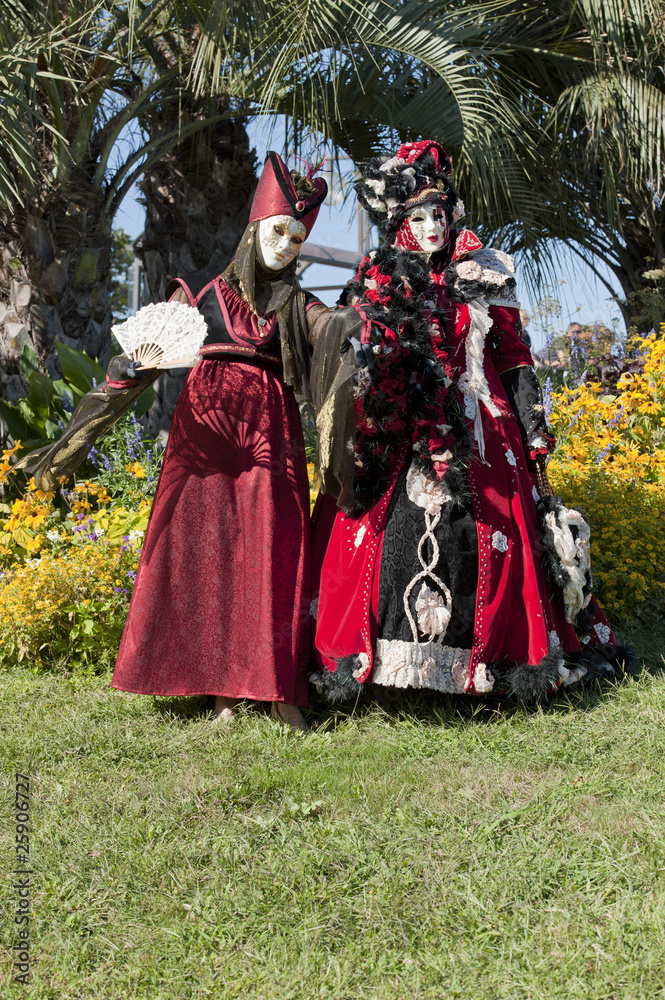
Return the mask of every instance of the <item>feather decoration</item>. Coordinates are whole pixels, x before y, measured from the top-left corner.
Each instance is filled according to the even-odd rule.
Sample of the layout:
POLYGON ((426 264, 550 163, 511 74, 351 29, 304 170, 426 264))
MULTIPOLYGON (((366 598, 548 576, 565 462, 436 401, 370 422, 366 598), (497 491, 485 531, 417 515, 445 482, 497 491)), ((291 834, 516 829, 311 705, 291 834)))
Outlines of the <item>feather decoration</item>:
POLYGON ((148 304, 123 323, 112 327, 112 331, 125 354, 137 362, 141 368, 155 368, 192 367, 199 358, 198 352, 208 333, 206 321, 198 310, 180 302, 148 304))

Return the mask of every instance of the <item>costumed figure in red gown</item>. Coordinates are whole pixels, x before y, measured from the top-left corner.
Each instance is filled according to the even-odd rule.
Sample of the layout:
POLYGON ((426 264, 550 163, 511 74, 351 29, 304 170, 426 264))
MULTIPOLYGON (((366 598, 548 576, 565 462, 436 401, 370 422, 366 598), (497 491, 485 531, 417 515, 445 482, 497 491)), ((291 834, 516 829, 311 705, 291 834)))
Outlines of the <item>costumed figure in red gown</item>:
MULTIPOLYGON (((250 221, 231 264, 223 274, 196 273, 171 282, 166 295, 202 311, 209 333, 177 402, 112 683, 120 690, 161 696, 216 695, 215 716, 230 719, 237 699, 271 701, 274 718, 305 729, 298 707, 307 703, 307 668, 310 647, 309 606, 309 492, 303 436, 296 394, 306 398, 310 366, 307 308, 318 300, 300 289, 295 275, 298 251, 312 228, 327 189, 323 179, 290 173, 278 155, 269 152, 250 212, 250 221)), ((125 371, 108 383, 121 389, 125 371)))
POLYGON ((625 655, 591 593, 588 526, 579 512, 567 509, 549 488, 544 466, 555 442, 549 432, 530 352, 521 337, 512 258, 500 251, 485 248, 472 231, 452 228, 465 211, 452 183, 450 160, 438 142, 404 144, 393 157, 371 160, 356 191, 383 238, 380 247, 363 260, 344 300, 363 318, 362 335, 350 339, 338 371, 331 370, 317 401, 323 488, 338 497, 338 509, 331 511, 330 497, 322 497, 315 515, 314 552, 325 553, 319 571, 316 647, 322 668, 312 679, 331 700, 355 697, 363 684, 481 695, 505 693, 537 701, 558 687, 614 677, 625 655))

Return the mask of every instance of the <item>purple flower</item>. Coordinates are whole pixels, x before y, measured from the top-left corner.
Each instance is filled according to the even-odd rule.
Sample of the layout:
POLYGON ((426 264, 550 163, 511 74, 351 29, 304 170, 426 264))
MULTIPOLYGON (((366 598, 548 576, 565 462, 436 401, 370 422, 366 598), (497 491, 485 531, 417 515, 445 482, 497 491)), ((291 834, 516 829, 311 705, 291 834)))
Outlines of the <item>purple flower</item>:
POLYGON ((93 464, 98 465, 99 463, 99 453, 95 446, 93 445, 89 453, 89 459, 93 464))
POLYGON ((551 379, 548 375, 543 387, 543 400, 546 419, 549 419, 553 408, 552 395, 553 384, 551 379))
POLYGON ((624 409, 624 405, 623 402, 620 406, 620 408, 612 419, 608 422, 608 427, 615 427, 619 422, 622 416, 624 409))
POLYGON ((108 472, 112 471, 113 466, 106 454, 102 454, 102 462, 103 460, 105 470, 108 472))
POLYGON ((128 452, 130 458, 136 460, 137 456, 136 451, 134 446, 135 440, 129 432, 130 431, 126 431, 125 436, 128 452))
POLYGON ((83 520, 85 516, 85 515, 81 513, 76 515, 76 520, 83 520))
POLYGON ((69 413, 72 413, 74 408, 72 403, 67 393, 64 390, 61 396, 61 402, 64 410, 69 413))
POLYGON ((92 379, 92 383, 93 387, 97 387, 98 384, 96 379, 93 375, 92 379))

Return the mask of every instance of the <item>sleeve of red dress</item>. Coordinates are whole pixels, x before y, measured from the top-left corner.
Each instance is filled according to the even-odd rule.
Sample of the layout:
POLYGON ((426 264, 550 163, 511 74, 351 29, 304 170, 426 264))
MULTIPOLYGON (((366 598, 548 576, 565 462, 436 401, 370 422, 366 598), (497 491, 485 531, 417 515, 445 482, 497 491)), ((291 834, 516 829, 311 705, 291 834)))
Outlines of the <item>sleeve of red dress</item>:
POLYGON ((197 297, 194 293, 185 279, 181 277, 177 277, 169 281, 165 290, 165 297, 166 301, 171 301, 181 289, 184 293, 188 302, 192 307, 196 308, 197 302, 197 297))
POLYGON ((529 347, 524 342, 519 335, 518 331, 520 322, 519 309, 505 306, 491 305, 489 309, 489 314, 492 320, 492 353, 496 370, 501 375, 510 369, 524 366, 533 367, 533 361, 529 347))
POLYGON ((541 388, 534 370, 530 349, 519 336, 519 309, 503 306, 490 306, 490 315, 493 321, 491 350, 495 366, 499 374, 508 400, 519 426, 526 455, 533 467, 543 464, 554 449, 556 442, 547 425, 541 388))

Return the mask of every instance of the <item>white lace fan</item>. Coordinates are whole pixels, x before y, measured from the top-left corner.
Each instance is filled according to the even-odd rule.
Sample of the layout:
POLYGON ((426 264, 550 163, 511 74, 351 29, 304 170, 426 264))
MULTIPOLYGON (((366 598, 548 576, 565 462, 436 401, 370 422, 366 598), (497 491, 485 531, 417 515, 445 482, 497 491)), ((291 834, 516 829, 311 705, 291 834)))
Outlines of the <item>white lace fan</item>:
POLYGON ((143 368, 156 368, 191 367, 198 359, 198 352, 208 333, 206 321, 198 310, 180 302, 148 304, 123 323, 112 327, 112 331, 124 352, 143 368))

